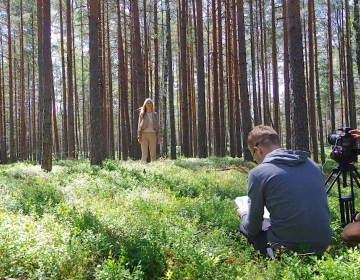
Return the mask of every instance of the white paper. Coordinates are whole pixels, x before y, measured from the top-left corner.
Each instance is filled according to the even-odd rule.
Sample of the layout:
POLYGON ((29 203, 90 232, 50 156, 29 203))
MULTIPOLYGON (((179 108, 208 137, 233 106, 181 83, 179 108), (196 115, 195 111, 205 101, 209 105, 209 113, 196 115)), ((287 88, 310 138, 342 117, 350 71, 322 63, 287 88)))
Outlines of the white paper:
MULTIPOLYGON (((248 196, 239 196, 241 197, 236 197, 235 202, 235 203, 241 211, 248 211, 248 196)), ((263 214, 264 219, 270 219, 270 214, 264 205, 264 216, 263 214)))

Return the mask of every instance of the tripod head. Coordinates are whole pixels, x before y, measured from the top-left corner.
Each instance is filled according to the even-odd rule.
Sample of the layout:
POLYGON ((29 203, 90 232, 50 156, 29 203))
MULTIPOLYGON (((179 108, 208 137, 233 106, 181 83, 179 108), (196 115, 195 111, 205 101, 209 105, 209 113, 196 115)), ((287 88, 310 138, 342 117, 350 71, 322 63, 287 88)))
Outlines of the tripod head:
POLYGON ((338 133, 333 133, 328 135, 328 143, 332 145, 332 150, 330 154, 331 159, 337 162, 341 165, 351 164, 352 163, 357 162, 357 157, 360 153, 360 149, 357 146, 357 141, 354 135, 349 133, 353 128, 344 126, 337 130, 342 132, 338 133))

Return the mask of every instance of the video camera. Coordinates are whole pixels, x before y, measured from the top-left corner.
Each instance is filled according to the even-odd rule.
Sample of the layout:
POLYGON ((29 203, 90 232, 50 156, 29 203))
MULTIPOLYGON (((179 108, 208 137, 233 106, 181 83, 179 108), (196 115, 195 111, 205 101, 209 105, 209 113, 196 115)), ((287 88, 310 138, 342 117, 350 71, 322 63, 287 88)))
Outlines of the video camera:
POLYGON ((342 133, 333 133, 328 135, 328 143, 332 145, 332 150, 330 154, 330 157, 341 165, 357 162, 357 157, 360 153, 360 149, 357 146, 357 141, 354 135, 350 134, 349 132, 353 128, 344 126, 338 129, 342 133))

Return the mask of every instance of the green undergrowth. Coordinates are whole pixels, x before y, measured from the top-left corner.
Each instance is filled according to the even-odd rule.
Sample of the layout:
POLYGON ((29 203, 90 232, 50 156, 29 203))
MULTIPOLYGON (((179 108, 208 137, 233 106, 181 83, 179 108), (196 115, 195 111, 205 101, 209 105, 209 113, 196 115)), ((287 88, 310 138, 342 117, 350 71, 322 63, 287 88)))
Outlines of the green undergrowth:
POLYGON ((245 195, 247 174, 254 165, 241 159, 223 158, 179 159, 175 161, 163 160, 144 165, 137 161, 123 161, 107 160, 100 166, 90 166, 89 161, 60 161, 54 163, 53 171, 49 173, 42 171, 40 166, 28 162, 0 166, 0 276, 22 279, 224 279, 354 279, 359 278, 360 256, 358 249, 348 249, 342 244, 336 188, 329 195, 334 235, 330 251, 321 258, 287 255, 280 256, 275 260, 259 257, 238 232, 239 223, 234 202, 236 196, 245 195))

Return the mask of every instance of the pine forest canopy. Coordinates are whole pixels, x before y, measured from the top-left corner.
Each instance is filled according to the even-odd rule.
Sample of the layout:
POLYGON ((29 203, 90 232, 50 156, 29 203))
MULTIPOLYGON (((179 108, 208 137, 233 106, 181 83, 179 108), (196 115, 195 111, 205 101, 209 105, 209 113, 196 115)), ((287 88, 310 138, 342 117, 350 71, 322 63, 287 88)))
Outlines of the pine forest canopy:
POLYGON ((39 0, 35 3, 28 0, 0 1, 0 163, 28 160, 40 162, 43 169, 50 171, 52 158, 65 159, 90 158, 90 164, 99 164, 105 158, 139 159, 141 155, 136 135, 139 108, 147 97, 152 98, 160 118, 162 141, 158 152, 161 157, 174 159, 179 155, 189 157, 225 156, 251 158, 246 142, 247 135, 253 126, 260 124, 271 125, 278 131, 286 148, 309 150, 316 162, 325 162, 326 135, 345 125, 357 128, 357 101, 360 63, 360 24, 358 0, 281 0, 157 0, 108 0, 39 0))

